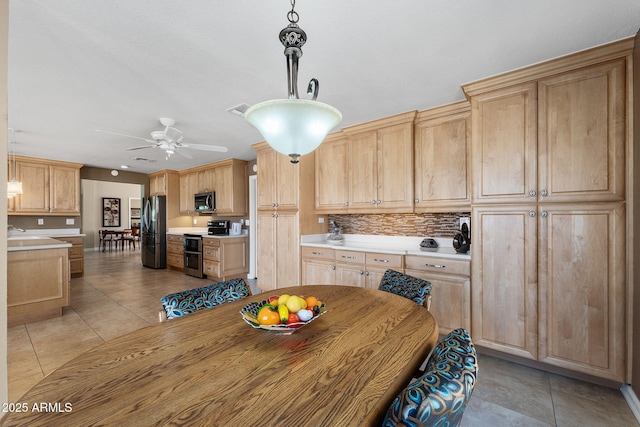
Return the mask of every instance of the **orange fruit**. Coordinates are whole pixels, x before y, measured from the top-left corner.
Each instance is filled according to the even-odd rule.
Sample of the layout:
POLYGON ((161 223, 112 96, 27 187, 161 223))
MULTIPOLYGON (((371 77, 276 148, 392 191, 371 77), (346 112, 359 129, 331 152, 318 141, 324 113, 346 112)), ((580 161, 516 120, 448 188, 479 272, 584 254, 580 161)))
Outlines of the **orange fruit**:
POLYGON ((307 304, 307 308, 312 309, 313 309, 313 307, 317 305, 318 306, 320 305, 320 301, 315 297, 314 296, 310 296, 305 298, 307 304))

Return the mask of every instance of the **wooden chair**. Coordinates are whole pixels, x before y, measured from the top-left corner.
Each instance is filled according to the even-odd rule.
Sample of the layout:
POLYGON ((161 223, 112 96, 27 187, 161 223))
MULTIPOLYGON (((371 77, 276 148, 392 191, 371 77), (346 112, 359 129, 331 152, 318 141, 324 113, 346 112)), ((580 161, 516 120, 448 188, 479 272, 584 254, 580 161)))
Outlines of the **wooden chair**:
POLYGON ((134 238, 132 229, 124 229, 122 233, 122 238, 123 250, 125 242, 127 242, 127 245, 130 250, 132 246, 135 251, 135 238, 134 238))
POLYGON ((160 311, 160 321, 177 318, 201 310, 211 308, 218 305, 240 299, 252 295, 250 288, 242 278, 235 278, 224 282, 214 283, 205 287, 197 288, 167 295, 161 299, 164 310, 160 311))
MULTIPOLYGON (((117 239, 115 239, 115 234, 113 231, 109 230, 99 230, 100 240, 100 247, 102 248, 102 252, 105 252, 107 245, 109 246, 109 251, 111 251, 113 242, 117 239)), ((116 250, 117 248, 117 241, 116 243, 116 250)))
POLYGON ((414 277, 394 270, 388 269, 384 273, 379 286, 379 290, 381 290, 399 295, 407 298, 429 309, 431 301, 431 284, 429 281, 414 277))
POLYGON ((427 363, 424 373, 418 378, 410 383, 395 399, 389 408, 383 421, 383 427, 408 426, 458 426, 462 418, 463 413, 468 403, 477 380, 478 365, 476 351, 469 334, 465 329, 460 328, 453 331, 439 341, 427 363))

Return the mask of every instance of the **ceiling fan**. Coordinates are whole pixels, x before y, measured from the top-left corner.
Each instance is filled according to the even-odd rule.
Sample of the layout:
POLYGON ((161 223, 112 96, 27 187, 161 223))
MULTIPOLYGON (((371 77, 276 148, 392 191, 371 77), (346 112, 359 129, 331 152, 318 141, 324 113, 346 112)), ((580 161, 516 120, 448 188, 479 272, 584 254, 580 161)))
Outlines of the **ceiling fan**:
POLYGON ((183 132, 173 127, 176 120, 169 118, 160 118, 159 121, 166 128, 163 130, 151 132, 151 139, 107 131, 97 130, 96 131, 115 135, 138 139, 148 142, 150 145, 139 146, 126 149, 128 151, 150 148, 159 148, 165 151, 167 160, 175 152, 187 158, 193 158, 182 149, 191 149, 218 152, 227 152, 229 148, 222 146, 200 144, 187 144, 183 142, 183 132))

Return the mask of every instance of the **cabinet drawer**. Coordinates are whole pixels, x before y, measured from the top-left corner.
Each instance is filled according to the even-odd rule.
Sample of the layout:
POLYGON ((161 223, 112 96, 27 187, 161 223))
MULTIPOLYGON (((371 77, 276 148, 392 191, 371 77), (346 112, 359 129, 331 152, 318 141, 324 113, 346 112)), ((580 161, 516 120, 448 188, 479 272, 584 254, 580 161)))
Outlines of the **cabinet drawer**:
POLYGON ((467 260, 458 260, 440 257, 418 256, 408 255, 405 258, 405 269, 415 269, 413 270, 436 272, 442 274, 452 274, 464 276, 470 276, 470 262, 467 260))
POLYGON ((207 260, 218 261, 220 260, 219 254, 219 250, 221 250, 217 247, 211 247, 205 246, 203 249, 203 259, 207 260))
POLYGON ((403 270, 403 255, 395 254, 373 253, 367 252, 365 258, 367 267, 374 266, 388 268, 398 270, 403 270))
POLYGON ((72 246, 69 250, 69 258, 72 259, 83 258, 84 248, 81 246, 72 246))
POLYGON ((209 277, 221 277, 220 263, 216 261, 213 261, 205 259, 203 262, 203 273, 207 275, 209 277))
POLYGON ((69 261, 70 267, 70 273, 72 274, 79 273, 83 273, 84 269, 84 259, 72 259, 69 261))
POLYGON ((169 234, 167 234, 167 242, 178 242, 182 244, 183 240, 183 235, 169 234))
POLYGON ((177 254, 181 254, 181 256, 184 252, 184 247, 182 241, 178 242, 167 242, 167 252, 170 253, 177 254))
POLYGON ((302 258, 313 259, 320 259, 335 260, 335 249, 316 247, 304 247, 304 245, 301 249, 302 258))
POLYGON ((56 240, 59 240, 64 242, 69 243, 73 245, 83 245, 83 237, 59 237, 61 238, 56 238, 56 240))
POLYGON ((184 269, 184 259, 183 255, 180 255, 167 253, 167 258, 166 256, 167 264, 169 266, 182 269, 183 267, 184 269))
POLYGON ((203 247, 219 247, 220 245, 220 239, 216 238, 204 238, 203 241, 203 247))
POLYGON ((360 264, 364 264, 366 259, 365 252, 354 251, 342 250, 335 250, 335 258, 336 262, 356 263, 360 264))

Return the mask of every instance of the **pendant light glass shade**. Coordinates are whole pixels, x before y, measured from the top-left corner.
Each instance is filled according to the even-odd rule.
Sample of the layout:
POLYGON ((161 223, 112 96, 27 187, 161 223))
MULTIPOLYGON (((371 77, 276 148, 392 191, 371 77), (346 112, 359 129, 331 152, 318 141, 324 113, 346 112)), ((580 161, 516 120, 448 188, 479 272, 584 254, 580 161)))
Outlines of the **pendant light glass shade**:
POLYGON ((17 181, 14 177, 12 180, 7 183, 7 191, 8 197, 14 197, 14 196, 23 194, 22 185, 22 183, 17 181))
POLYGON ((320 145, 327 135, 342 119, 341 113, 334 107, 317 101, 297 99, 276 99, 257 104, 248 109, 245 114, 246 120, 259 130, 269 145, 275 150, 283 154, 291 156, 301 156, 312 152, 320 145))
POLYGON ((8 181, 7 186, 7 192, 8 198, 23 194, 22 183, 16 180, 16 163, 14 147, 15 143, 15 130, 10 128, 9 129, 9 139, 10 153, 9 159, 11 164, 9 165, 12 179, 8 181))

